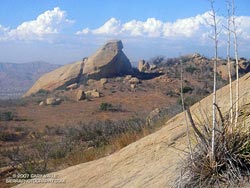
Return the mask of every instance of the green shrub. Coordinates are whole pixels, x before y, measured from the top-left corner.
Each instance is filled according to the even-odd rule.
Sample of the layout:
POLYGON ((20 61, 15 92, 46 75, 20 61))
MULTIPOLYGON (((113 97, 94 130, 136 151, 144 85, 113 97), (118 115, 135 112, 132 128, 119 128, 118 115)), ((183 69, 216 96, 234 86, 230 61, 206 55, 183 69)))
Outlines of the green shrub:
POLYGON ((4 152, 4 156, 8 158, 11 162, 11 163, 14 167, 19 166, 16 170, 20 173, 27 174, 29 174, 29 176, 25 178, 30 178, 31 173, 32 174, 43 174, 48 172, 49 153, 50 153, 52 146, 53 145, 49 144, 45 141, 35 141, 30 147, 26 147, 22 146, 23 147, 16 146, 18 147, 13 147, 4 152))
POLYGON ((166 92, 166 95, 171 97, 175 97, 179 95, 172 90, 170 90, 166 92))
POLYGON ((37 93, 40 94, 44 94, 46 95, 50 92, 44 89, 40 89, 37 93))
POLYGON ((191 58, 187 56, 182 56, 181 59, 183 62, 184 63, 188 62, 188 60, 189 62, 191 58))
POLYGON ((12 99, 4 100, 0 99, 0 107, 6 107, 6 106, 10 107, 25 106, 27 105, 28 100, 25 98, 21 98, 17 99, 12 99))
POLYGON ((0 121, 9 121, 13 120, 14 116, 12 112, 8 111, 4 112, 0 112, 0 121))
POLYGON ((0 132, 0 141, 9 142, 14 142, 18 141, 23 138, 27 135, 27 132, 18 132, 4 131, 5 132, 0 132))
MULTIPOLYGON (((199 99, 194 97, 185 97, 184 102, 185 106, 191 106, 196 103, 199 99)), ((177 104, 182 105, 182 101, 180 96, 177 100, 177 104)))
POLYGON ((191 66, 186 67, 185 70, 185 71, 191 73, 192 74, 198 69, 196 67, 189 65, 191 66))
POLYGON ((25 128, 23 127, 16 127, 13 129, 17 132, 21 132, 25 130, 25 128))
POLYGON ((69 151, 68 152, 67 148, 57 147, 59 148, 55 148, 49 153, 49 157, 55 159, 60 159, 65 158, 67 154, 69 151))
POLYGON ((47 96, 49 93, 50 92, 44 89, 40 89, 39 91, 38 89, 38 92, 34 94, 31 95, 33 96, 47 96))
POLYGON ((193 91, 193 88, 189 87, 191 86, 186 86, 184 87, 183 87, 182 91, 183 93, 187 93, 193 91))
POLYGON ((99 109, 102 111, 106 111, 110 110, 113 106, 112 104, 108 103, 101 103, 99 109))
POLYGON ((109 103, 104 102, 100 104, 99 109, 101 111, 121 111, 122 109, 121 110, 121 105, 117 105, 115 106, 110 103, 109 103))

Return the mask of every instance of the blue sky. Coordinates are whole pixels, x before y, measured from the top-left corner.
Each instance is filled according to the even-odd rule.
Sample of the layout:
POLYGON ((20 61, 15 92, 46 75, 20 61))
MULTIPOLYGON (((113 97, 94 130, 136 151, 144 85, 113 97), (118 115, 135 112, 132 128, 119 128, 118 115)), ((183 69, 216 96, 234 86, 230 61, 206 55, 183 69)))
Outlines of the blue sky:
MULTIPOLYGON (((167 57, 173 57, 182 54, 193 53, 198 52, 207 56, 212 56, 213 52, 212 41, 209 37, 212 31, 209 25, 211 18, 209 14, 210 6, 209 1, 205 0, 105 0, 11 0, 1 0, 0 5, 0 62, 25 62, 41 60, 59 64, 69 63, 90 55, 108 40, 113 39, 122 39, 124 46, 124 50, 131 61, 137 61, 140 59, 146 59, 158 55, 163 55, 167 57)), ((239 39, 239 55, 250 58, 249 48, 250 36, 250 0, 235 0, 239 39)), ((218 15, 220 34, 219 42, 220 50, 219 56, 225 56, 225 42, 226 36, 222 25, 226 23, 226 1, 222 0, 216 0, 215 5, 218 15)))

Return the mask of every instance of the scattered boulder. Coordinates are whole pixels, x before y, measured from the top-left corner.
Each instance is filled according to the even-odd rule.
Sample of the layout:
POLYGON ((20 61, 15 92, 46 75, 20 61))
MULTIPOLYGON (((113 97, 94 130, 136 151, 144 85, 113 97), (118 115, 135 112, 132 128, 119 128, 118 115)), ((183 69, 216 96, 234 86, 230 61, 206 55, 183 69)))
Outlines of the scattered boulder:
POLYGON ((122 82, 123 80, 123 78, 121 77, 116 77, 115 80, 117 82, 122 82))
POLYGON ((132 75, 128 75, 123 79, 126 80, 130 80, 132 77, 132 75))
POLYGON ((86 99, 86 95, 84 91, 82 90, 78 90, 76 95, 76 99, 77 101, 84 100, 86 99))
POLYGON ((100 93, 97 91, 93 91, 92 93, 91 91, 91 96, 95 98, 99 98, 100 97, 100 93))
POLYGON ((138 64, 138 69, 140 72, 144 72, 149 71, 150 67, 149 63, 144 60, 140 60, 138 64))
POLYGON ((74 83, 66 87, 66 89, 71 90, 76 89, 78 87, 78 83, 74 83))
POLYGON ((60 98, 56 98, 56 103, 60 104, 62 101, 62 99, 60 98))
POLYGON ((246 73, 250 72, 250 62, 249 61, 241 60, 239 62, 240 73, 246 73))
POLYGON ((83 74, 88 76, 86 77, 97 80, 101 78, 105 78, 114 77, 120 75, 124 75, 129 74, 132 72, 132 68, 131 64, 129 60, 122 50, 123 49, 123 45, 121 40, 114 40, 107 43, 95 53, 87 59, 84 67, 83 74))
POLYGON ((56 99, 55 101, 55 98, 47 98, 46 101, 47 106, 48 105, 53 105, 51 104, 55 103, 56 99))
POLYGON ((39 106, 43 106, 44 105, 44 101, 41 101, 39 104, 39 106))
POLYGON ((150 65, 149 71, 150 70, 151 71, 157 69, 157 66, 155 65, 150 65))
POLYGON ((140 80, 138 78, 134 77, 132 77, 129 81, 130 84, 139 84, 140 82, 140 80))
POLYGON ((108 81, 108 79, 107 78, 104 78, 100 79, 101 86, 102 85, 103 85, 107 83, 108 81))
POLYGON ((47 98, 46 101, 46 105, 58 105, 62 102, 61 98, 59 98, 49 97, 51 98, 47 98))
POLYGON ((134 89, 138 86, 136 84, 132 84, 130 85, 131 89, 134 89))
POLYGON ((192 56, 192 58, 200 58, 202 56, 198 53, 194 53, 192 56))
POLYGON ((92 98, 99 98, 100 97, 100 93, 95 89, 94 90, 90 90, 85 92, 86 96, 92 98))

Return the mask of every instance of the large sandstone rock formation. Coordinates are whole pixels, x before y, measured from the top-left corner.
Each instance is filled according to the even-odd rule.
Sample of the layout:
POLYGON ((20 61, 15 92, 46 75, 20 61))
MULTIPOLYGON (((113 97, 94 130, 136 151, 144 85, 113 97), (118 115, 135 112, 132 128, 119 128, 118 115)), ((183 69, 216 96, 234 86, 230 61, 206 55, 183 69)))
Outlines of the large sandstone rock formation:
POLYGON ((113 40, 115 41, 110 41, 106 44, 90 57, 78 62, 71 64, 63 66, 51 72, 46 74, 39 78, 37 82, 28 90, 24 96, 28 96, 39 91, 41 89, 52 91, 59 88, 65 88, 70 85, 74 83, 80 83, 84 78, 98 79, 112 77, 120 75, 131 74, 132 70, 131 64, 129 60, 122 50, 123 46, 122 42, 119 40, 113 40))
POLYGON ((129 60, 123 52, 122 49, 123 49, 123 45, 121 41, 120 40, 116 41, 110 41, 101 48, 94 54, 88 58, 86 62, 84 67, 83 74, 87 75, 89 79, 90 78, 95 79, 105 78, 117 76, 119 75, 130 74, 132 70, 131 64, 129 60))
POLYGON ((28 96, 34 93, 36 93, 41 89, 51 91, 65 85, 66 86, 70 85, 79 81, 81 77, 82 73, 83 66, 83 62, 81 61, 75 63, 66 65, 59 68, 51 72, 45 74, 37 80, 35 84, 26 92, 24 96, 28 96))

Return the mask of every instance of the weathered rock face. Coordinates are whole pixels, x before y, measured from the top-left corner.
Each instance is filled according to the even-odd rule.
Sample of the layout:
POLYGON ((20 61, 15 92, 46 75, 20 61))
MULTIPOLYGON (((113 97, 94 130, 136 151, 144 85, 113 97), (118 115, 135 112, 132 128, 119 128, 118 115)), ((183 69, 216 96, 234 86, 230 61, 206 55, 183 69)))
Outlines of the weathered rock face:
POLYGON ((132 72, 132 67, 130 62, 126 55, 122 52, 123 45, 120 40, 113 40, 115 41, 110 41, 101 48, 94 54, 88 58, 85 58, 81 61, 71 64, 63 66, 51 72, 44 75, 28 90, 24 96, 28 96, 39 91, 41 89, 51 91, 60 88, 66 88, 74 83, 79 84, 82 80, 86 79, 93 79, 98 80, 102 78, 107 78, 116 76, 120 75, 131 74, 132 72))
POLYGON ((43 76, 39 78, 33 86, 26 92, 24 96, 28 96, 39 91, 41 89, 51 91, 60 87, 70 85, 79 81, 81 77, 83 68, 83 63, 85 62, 80 61, 75 63, 66 65, 59 68, 53 71, 43 75, 43 76))
POLYGON ((76 83, 74 83, 66 87, 66 89, 72 90, 77 88, 78 86, 78 84, 76 83))
POLYGON ((150 68, 150 67, 149 63, 144 60, 140 60, 138 64, 138 69, 140 72, 144 72, 149 70, 150 68))
POLYGON ((80 89, 80 90, 77 91, 76 100, 78 101, 86 99, 86 95, 84 91, 80 89))
POLYGON ((248 61, 243 61, 245 60, 241 61, 243 60, 239 61, 239 65, 240 71, 239 69, 240 73, 246 73, 250 72, 250 62, 248 61))
POLYGON ((140 80, 138 78, 134 77, 132 77, 129 81, 130 84, 139 84, 140 82, 140 80))
POLYGON ((132 67, 130 62, 126 55, 124 54, 122 50, 123 46, 122 42, 120 40, 116 40, 114 41, 110 41, 101 48, 94 54, 87 59, 84 67, 83 74, 88 76, 88 78, 96 79, 112 77, 120 75, 128 74, 132 72, 132 67))
POLYGON ((108 79, 107 78, 104 78, 100 79, 101 86, 102 85, 103 85, 107 83, 108 81, 108 79))
POLYGON ((95 89, 94 90, 90 90, 85 92, 86 96, 89 98, 99 98, 100 97, 100 93, 95 89))
POLYGON ((47 98, 46 101, 46 105, 58 105, 63 101, 59 98, 49 97, 51 98, 47 98))

